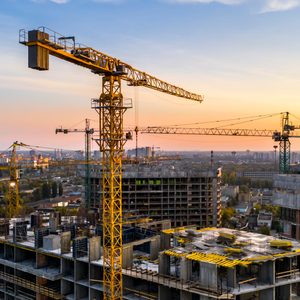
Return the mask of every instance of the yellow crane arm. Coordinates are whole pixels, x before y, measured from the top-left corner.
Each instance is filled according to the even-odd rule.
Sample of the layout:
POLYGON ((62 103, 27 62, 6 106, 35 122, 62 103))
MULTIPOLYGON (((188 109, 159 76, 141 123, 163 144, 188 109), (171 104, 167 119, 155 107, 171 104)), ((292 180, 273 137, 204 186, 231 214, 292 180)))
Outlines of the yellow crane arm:
POLYGON ((235 129, 213 128, 191 128, 169 127, 164 127, 161 126, 157 127, 152 127, 140 128, 139 131, 145 134, 171 134, 194 135, 207 135, 230 136, 250 136, 269 137, 273 137, 276 130, 269 130, 265 129, 261 130, 253 129, 235 129))
POLYGON ((189 92, 179 87, 168 83, 146 73, 134 68, 128 64, 120 60, 85 45, 75 43, 75 37, 66 37, 45 27, 41 27, 36 30, 27 31, 23 29, 20 30, 19 35, 19 42, 29 47, 29 67, 40 70, 48 70, 49 62, 49 54, 59 58, 89 69, 96 74, 105 75, 118 75, 130 85, 133 86, 142 86, 172 95, 200 102, 203 102, 203 96, 189 92), (34 62, 30 62, 30 53, 33 53, 32 57, 38 57, 38 61, 34 62), (39 55, 35 55, 38 51, 39 55))

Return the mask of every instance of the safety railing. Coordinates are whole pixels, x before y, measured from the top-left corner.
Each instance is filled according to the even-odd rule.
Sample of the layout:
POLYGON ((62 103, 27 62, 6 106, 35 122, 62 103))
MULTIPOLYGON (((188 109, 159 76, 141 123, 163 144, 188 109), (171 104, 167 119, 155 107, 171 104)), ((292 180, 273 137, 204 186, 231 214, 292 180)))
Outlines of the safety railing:
POLYGON ((300 275, 299 269, 292 269, 290 270, 289 270, 281 272, 276 273, 276 281, 280 280, 281 279, 291 279, 295 278, 300 275))
POLYGON ((14 275, 3 272, 0 272, 0 276, 3 280, 31 290, 48 297, 59 300, 59 299, 63 299, 63 297, 59 292, 49 288, 48 287, 36 284, 30 281, 14 275))
POLYGON ((246 284, 250 284, 252 285, 253 284, 256 288, 257 284, 257 278, 255 277, 247 279, 246 279, 238 282, 238 287, 240 291, 241 285, 246 284))

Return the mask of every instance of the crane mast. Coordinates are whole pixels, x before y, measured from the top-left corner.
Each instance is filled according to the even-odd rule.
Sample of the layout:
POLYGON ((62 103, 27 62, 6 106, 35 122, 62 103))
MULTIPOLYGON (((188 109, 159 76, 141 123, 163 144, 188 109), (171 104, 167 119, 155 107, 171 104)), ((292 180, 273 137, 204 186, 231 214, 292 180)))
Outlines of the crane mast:
POLYGON ((115 58, 89 47, 75 43, 75 37, 66 37, 44 27, 37 30, 26 31, 20 29, 19 36, 19 43, 28 46, 29 67, 38 70, 49 70, 49 55, 51 55, 86 68, 97 74, 102 76, 102 92, 99 98, 92 100, 92 106, 99 113, 99 121, 100 137, 98 142, 102 153, 102 194, 103 216, 103 266, 104 300, 122 300, 122 155, 125 141, 123 137, 123 117, 126 110, 129 106, 124 103, 121 87, 121 80, 127 81, 129 86, 142 86, 175 96, 200 102, 204 99, 201 95, 191 93, 179 87, 170 84, 135 68, 115 58))
POLYGON ((18 142, 14 142, 11 147, 12 148, 10 162, 10 167, 9 169, 10 173, 10 177, 8 191, 7 207, 8 211, 7 213, 9 217, 11 217, 15 216, 19 213, 20 209, 20 205, 19 184, 19 173, 17 167, 16 147, 20 145, 18 142))
POLYGON ((86 209, 89 209, 91 204, 90 180, 90 174, 91 152, 91 142, 92 136, 96 131, 92 128, 90 128, 90 121, 89 119, 85 119, 85 129, 69 129, 57 128, 55 131, 56 135, 58 133, 62 133, 66 134, 71 133, 85 133, 85 205, 86 209))

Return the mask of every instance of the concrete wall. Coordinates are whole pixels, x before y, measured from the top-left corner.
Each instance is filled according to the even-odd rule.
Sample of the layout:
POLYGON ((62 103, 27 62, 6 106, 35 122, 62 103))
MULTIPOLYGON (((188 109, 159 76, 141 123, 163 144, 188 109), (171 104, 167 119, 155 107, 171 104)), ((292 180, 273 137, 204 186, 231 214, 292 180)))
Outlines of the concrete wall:
POLYGON ((200 284, 205 287, 212 289, 217 289, 217 267, 215 264, 211 264, 203 262, 200 262, 200 284))
POLYGON ((61 252, 62 254, 69 253, 71 248, 71 232, 69 231, 67 232, 61 232, 60 236, 61 238, 61 252))
POLYGON ((123 255, 122 266, 123 268, 127 268, 131 266, 132 265, 133 257, 133 245, 124 245, 123 248, 123 255))
POLYGON ((96 236, 89 239, 89 259, 90 261, 99 260, 101 256, 101 248, 100 244, 101 242, 101 238, 98 236, 96 236))

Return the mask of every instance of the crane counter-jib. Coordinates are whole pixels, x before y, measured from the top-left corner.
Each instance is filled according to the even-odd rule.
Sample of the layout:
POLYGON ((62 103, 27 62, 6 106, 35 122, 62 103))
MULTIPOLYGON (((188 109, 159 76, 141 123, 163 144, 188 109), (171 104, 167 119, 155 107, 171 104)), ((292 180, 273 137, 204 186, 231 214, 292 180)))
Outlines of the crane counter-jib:
POLYGON ((28 31, 20 30, 19 39, 20 43, 28 46, 29 52, 29 67, 34 69, 43 70, 49 70, 49 55, 51 55, 89 69, 96 74, 105 75, 115 75, 120 76, 123 80, 127 81, 130 86, 142 86, 162 92, 175 96, 195 101, 202 102, 204 96, 189 92, 177 86, 170 84, 155 77, 132 67, 128 64, 123 62, 119 59, 115 58, 89 47, 75 43, 75 39, 74 37, 65 37, 43 27, 42 29, 28 31), (74 41, 73 45, 66 42, 72 38, 74 41))

